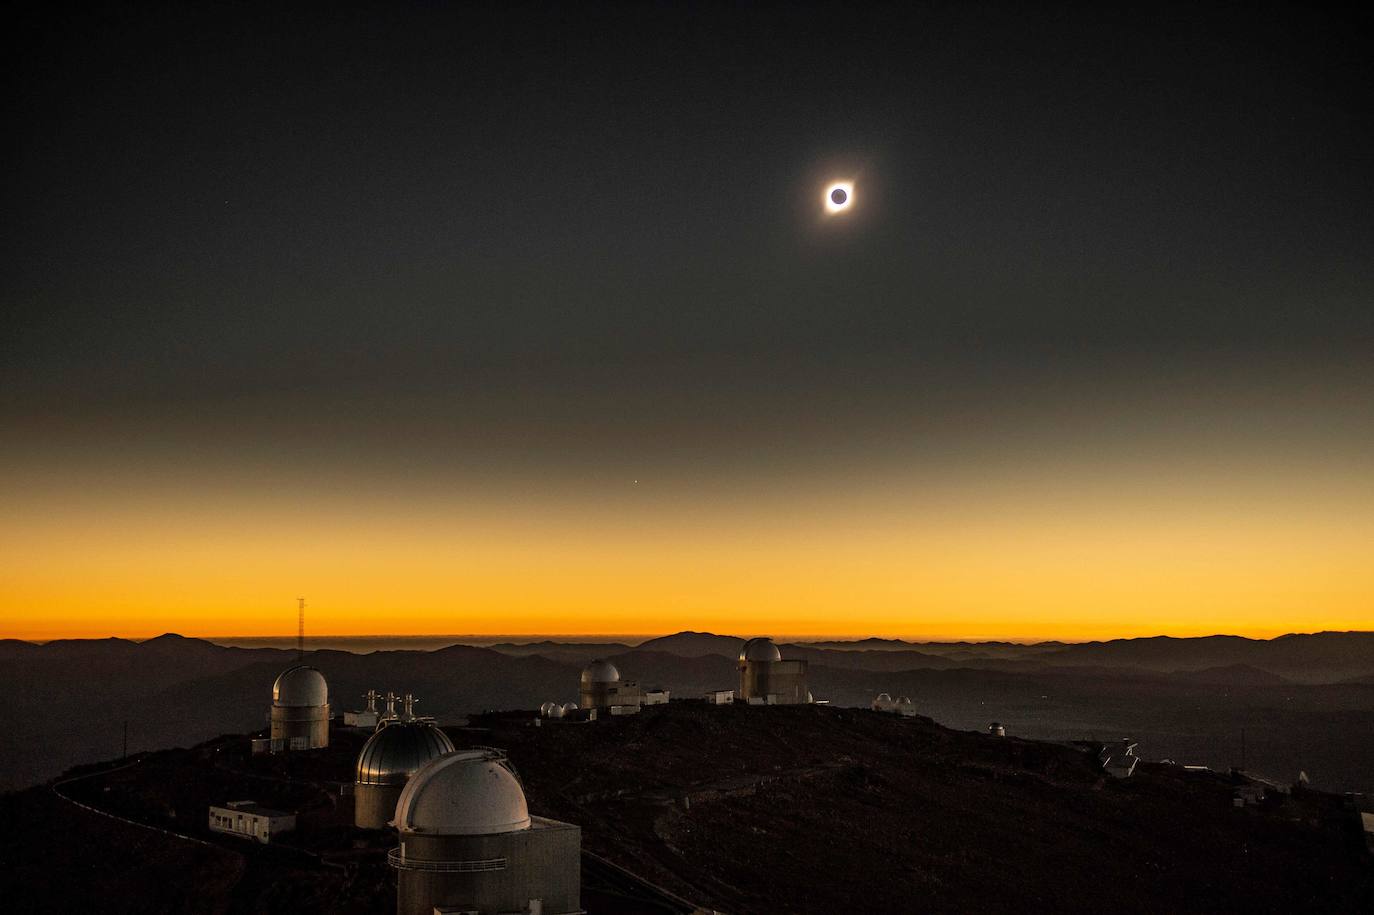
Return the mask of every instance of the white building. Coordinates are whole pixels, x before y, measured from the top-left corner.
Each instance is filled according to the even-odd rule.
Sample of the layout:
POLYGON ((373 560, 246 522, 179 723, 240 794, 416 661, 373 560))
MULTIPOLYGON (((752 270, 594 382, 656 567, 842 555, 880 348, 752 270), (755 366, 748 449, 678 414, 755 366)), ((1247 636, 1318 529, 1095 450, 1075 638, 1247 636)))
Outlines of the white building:
POLYGON ((264 807, 251 800, 229 801, 224 806, 209 806, 208 824, 211 831, 234 835, 268 844, 272 837, 296 829, 296 815, 264 807))
POLYGON ((670 695, 669 691, 665 689, 651 689, 644 692, 643 705, 653 705, 668 704, 670 695))
POLYGON ((894 700, 890 694, 884 692, 877 695, 871 704, 871 708, 875 711, 894 713, 908 717, 917 715, 915 706, 910 698, 904 696, 894 700))
POLYGON ((734 700, 734 689, 717 689, 715 690, 708 690, 704 695, 705 700, 710 704, 721 705, 725 705, 732 704, 734 700))
POLYGON ((343 722, 346 726, 375 729, 380 718, 380 714, 377 708, 377 700, 382 697, 374 690, 369 690, 365 697, 367 701, 366 709, 359 711, 345 711, 343 715, 343 722))

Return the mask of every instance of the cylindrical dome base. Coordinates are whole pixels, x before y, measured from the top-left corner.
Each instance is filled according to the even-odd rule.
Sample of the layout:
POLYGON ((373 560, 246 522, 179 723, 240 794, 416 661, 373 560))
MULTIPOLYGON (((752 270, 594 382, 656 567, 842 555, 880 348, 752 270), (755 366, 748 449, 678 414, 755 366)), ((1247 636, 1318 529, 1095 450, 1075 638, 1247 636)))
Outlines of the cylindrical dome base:
POLYGON ((329 705, 309 707, 294 707, 272 706, 270 735, 273 751, 291 749, 313 749, 327 747, 329 743, 329 705))
POLYGON ((386 829, 394 817, 396 804, 405 784, 384 785, 356 784, 355 789, 355 825, 360 828, 371 829, 386 829))

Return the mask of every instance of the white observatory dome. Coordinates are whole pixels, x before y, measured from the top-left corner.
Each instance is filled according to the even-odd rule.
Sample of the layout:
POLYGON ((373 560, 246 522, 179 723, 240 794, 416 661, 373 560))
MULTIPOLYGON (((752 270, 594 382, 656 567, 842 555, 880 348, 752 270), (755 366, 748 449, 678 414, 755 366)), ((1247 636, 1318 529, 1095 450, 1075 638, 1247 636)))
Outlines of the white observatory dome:
POLYGON ((273 705, 280 707, 321 707, 328 704, 327 682, 319 670, 309 666, 297 665, 283 672, 275 681, 273 687, 273 705))
POLYGON ((581 672, 581 680, 582 684, 606 683, 612 683, 620 681, 620 674, 615 665, 608 661, 599 659, 592 662, 581 672))
POLYGON ((542 703, 539 710, 540 716, 546 718, 551 716, 552 709, 556 707, 561 707, 556 703, 551 701, 547 701, 542 703))
POLYGON ((394 823, 400 831, 442 835, 486 835, 513 832, 529 828, 531 823, 524 791, 502 755, 491 750, 478 749, 454 753, 434 759, 415 772, 402 791, 397 804, 394 823))
POLYGON ((770 638, 764 637, 748 639, 742 646, 739 661, 781 661, 780 651, 770 638))
POLYGON ((573 702, 568 702, 563 705, 563 711, 565 716, 578 710, 578 705, 573 702))

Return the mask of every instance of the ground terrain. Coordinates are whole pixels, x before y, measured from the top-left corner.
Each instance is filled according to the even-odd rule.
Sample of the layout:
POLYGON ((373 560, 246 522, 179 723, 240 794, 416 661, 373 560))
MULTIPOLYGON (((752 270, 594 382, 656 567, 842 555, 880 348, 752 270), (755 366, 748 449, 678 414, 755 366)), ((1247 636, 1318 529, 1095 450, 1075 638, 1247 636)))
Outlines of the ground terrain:
MULTIPOLYGON (((469 727, 448 729, 456 744, 504 748, 523 779, 533 812, 581 824, 585 849, 697 905, 730 913, 965 911, 1169 911, 1358 912, 1374 904, 1374 866, 1342 797, 1311 791, 1242 810, 1232 807, 1233 777, 1147 763, 1128 782, 1105 779, 1090 754, 1070 746, 952 730, 925 719, 827 707, 756 707, 676 703, 620 719, 532 726, 528 714, 478 716, 469 727)), ((392 837, 351 831, 339 791, 365 734, 339 729, 329 750, 272 758, 248 756, 246 737, 228 736, 192 749, 140 754, 133 764, 75 772, 76 779, 0 797, 4 898, 23 901, 25 911, 69 911, 99 901, 101 911, 384 912, 392 906, 392 876, 381 858, 392 837), (305 827, 283 848, 262 848, 204 830, 206 805, 243 797, 306 809, 305 827), (209 842, 180 839, 79 808, 76 803, 209 842)), ((637 911, 622 900, 591 912, 637 911)))

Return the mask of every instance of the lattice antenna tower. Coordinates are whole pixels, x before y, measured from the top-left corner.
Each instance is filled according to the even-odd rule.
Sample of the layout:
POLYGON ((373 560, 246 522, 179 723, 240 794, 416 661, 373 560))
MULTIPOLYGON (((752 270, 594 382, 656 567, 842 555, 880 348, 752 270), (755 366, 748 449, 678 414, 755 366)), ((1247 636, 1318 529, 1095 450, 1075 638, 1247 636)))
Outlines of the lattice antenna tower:
POLYGON ((303 660, 304 656, 305 622, 305 611, 306 603, 304 597, 298 597, 298 632, 297 643, 298 661, 303 660))

